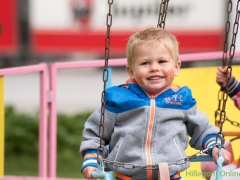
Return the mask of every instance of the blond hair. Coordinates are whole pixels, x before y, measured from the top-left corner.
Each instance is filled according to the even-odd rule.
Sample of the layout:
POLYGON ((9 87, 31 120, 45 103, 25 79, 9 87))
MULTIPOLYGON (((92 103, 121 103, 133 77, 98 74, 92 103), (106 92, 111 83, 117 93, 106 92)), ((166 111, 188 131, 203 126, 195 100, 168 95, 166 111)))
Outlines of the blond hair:
POLYGON ((130 37, 127 44, 126 51, 128 64, 131 68, 134 62, 134 53, 136 49, 139 45, 145 44, 154 45, 164 45, 167 49, 171 55, 172 57, 176 62, 179 61, 179 57, 178 42, 175 36, 172 34, 161 28, 155 27, 149 27, 147 28, 142 30, 138 32, 137 32, 131 36, 130 37))

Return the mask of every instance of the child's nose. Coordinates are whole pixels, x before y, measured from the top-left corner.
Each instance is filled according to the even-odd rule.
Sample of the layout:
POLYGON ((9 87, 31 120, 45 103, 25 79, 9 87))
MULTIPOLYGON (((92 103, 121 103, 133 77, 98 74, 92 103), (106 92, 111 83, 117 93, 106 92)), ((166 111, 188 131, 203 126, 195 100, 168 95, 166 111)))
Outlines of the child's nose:
POLYGON ((158 64, 152 64, 150 68, 151 68, 151 71, 158 71, 159 69, 159 68, 158 64))

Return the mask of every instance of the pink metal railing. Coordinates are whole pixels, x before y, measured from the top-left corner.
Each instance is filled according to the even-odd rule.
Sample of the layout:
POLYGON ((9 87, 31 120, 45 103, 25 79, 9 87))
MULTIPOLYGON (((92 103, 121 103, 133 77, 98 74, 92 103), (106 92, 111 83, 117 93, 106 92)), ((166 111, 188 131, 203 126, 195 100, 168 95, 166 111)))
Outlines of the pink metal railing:
POLYGON ((40 97, 39 118, 39 163, 38 172, 40 177, 47 177, 47 108, 48 110, 47 104, 48 106, 47 97, 48 92, 47 85, 47 64, 43 63, 38 65, 27 66, 12 68, 0 69, 0 76, 23 74, 37 72, 40 74, 40 97))
MULTIPOLYGON (((38 65, 29 66, 13 68, 1 69, 0 72, 0 76, 25 73, 38 72, 40 73, 40 106, 39 139, 39 177, 21 177, 11 176, 3 177, 3 180, 39 180, 56 180, 56 161, 57 123, 56 98, 56 85, 57 71, 61 69, 83 68, 92 67, 104 67, 104 60, 97 60, 91 61, 87 61, 71 62, 56 62, 51 64, 49 71, 50 77, 49 82, 50 80, 49 92, 47 86, 47 73, 48 69, 46 64, 43 63, 38 65), (49 129, 47 129, 47 112, 49 106, 49 125, 49 129), (49 131, 49 144, 47 144, 47 135, 49 131), (47 155, 47 145, 49 146, 49 158, 47 155), (49 96, 51 101, 49 103, 47 100, 49 94, 49 96)), ((184 54, 180 55, 180 60, 183 62, 198 61, 202 61, 214 59, 221 59, 223 53, 221 51, 217 52, 197 53, 191 54, 184 54)), ((109 66, 125 66, 127 63, 126 57, 122 59, 115 59, 109 60, 109 66)), ((240 57, 240 51, 235 52, 235 57, 240 57)))

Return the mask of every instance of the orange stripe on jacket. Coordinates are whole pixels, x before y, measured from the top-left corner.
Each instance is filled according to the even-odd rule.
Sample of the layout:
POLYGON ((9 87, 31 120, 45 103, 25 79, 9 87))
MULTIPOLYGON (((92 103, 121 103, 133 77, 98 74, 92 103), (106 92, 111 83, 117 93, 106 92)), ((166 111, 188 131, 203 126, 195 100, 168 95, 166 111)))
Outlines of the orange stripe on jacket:
MULTIPOLYGON (((97 157, 96 158, 98 157, 97 154, 93 153, 94 154, 86 154, 84 157, 84 159, 87 158, 97 157)), ((103 156, 99 155, 99 158, 102 159, 102 157, 103 156)))
POLYGON ((122 174, 116 172, 115 176, 118 178, 122 179, 123 180, 132 180, 132 178, 128 176, 126 176, 122 174))
POLYGON ((208 139, 204 145, 204 149, 208 148, 206 147, 209 142, 217 139, 215 138, 211 138, 209 139, 208 139))
POLYGON ((178 172, 172 177, 170 178, 175 179, 176 179, 180 177, 180 172, 178 172))

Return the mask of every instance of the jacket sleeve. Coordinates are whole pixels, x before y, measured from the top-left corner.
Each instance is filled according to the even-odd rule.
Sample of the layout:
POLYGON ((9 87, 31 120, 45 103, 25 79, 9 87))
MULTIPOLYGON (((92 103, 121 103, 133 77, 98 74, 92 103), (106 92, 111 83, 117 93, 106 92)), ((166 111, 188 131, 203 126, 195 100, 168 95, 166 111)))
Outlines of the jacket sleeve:
MULTIPOLYGON (((209 135, 214 134, 216 135, 219 131, 219 128, 208 123, 208 117, 202 112, 198 110, 197 109, 196 105, 195 104, 192 108, 186 111, 186 125, 188 134, 191 138, 189 144, 190 142, 190 146, 196 149, 201 150, 205 149, 206 146, 205 146, 201 143, 205 140, 203 139, 209 135)), ((213 141, 215 140, 213 139, 212 139, 213 141)))
MULTIPOLYGON (((101 110, 97 108, 97 110, 93 112, 87 120, 84 125, 84 129, 82 133, 83 139, 80 146, 80 153, 84 160, 82 169, 88 166, 92 166, 96 167, 97 165, 97 158, 98 154, 102 154, 102 152, 97 152, 98 149, 100 145, 99 131, 100 127, 101 110)), ((101 132, 103 136, 102 140, 102 144, 104 149, 104 156, 106 157, 108 153, 108 150, 106 146, 107 146, 110 140, 114 125, 114 120, 116 115, 106 110, 105 109, 105 113, 104 120, 105 122, 103 127, 103 131, 101 132)), ((102 158, 102 156, 98 158, 102 158)))
POLYGON ((229 84, 228 89, 228 94, 234 102, 235 106, 239 109, 240 109, 240 84, 238 80, 237 82, 237 79, 233 77, 233 81, 229 84))
MULTIPOLYGON (((209 125, 209 120, 206 114, 201 111, 197 109, 197 105, 196 101, 192 96, 191 90, 187 88, 186 88, 185 92, 187 92, 182 96, 186 96, 183 100, 183 105, 188 108, 185 108, 185 122, 187 130, 188 135, 190 136, 190 140, 189 142, 190 146, 196 149, 201 150, 206 149, 207 145, 202 143, 206 137, 209 137, 209 135, 215 135, 219 132, 219 128, 210 124, 209 125)), ((210 139, 214 141, 213 143, 215 143, 217 139, 210 139)), ((209 143, 209 140, 204 142, 209 143)))

